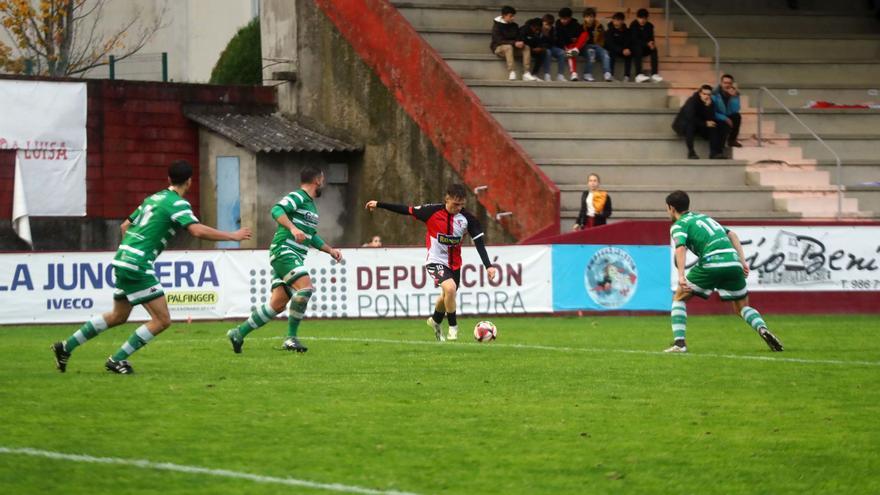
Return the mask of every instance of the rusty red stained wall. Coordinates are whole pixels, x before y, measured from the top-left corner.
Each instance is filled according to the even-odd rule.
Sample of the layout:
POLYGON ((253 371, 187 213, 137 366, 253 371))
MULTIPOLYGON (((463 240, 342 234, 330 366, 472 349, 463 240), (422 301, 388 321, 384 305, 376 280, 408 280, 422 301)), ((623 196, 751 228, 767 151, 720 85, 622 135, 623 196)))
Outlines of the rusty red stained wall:
POLYGON ((358 54, 375 73, 468 186, 489 185, 488 191, 480 194, 480 201, 492 215, 500 211, 510 211, 515 214, 502 220, 506 229, 518 239, 559 233, 559 191, 493 117, 487 112, 478 98, 428 43, 423 40, 403 16, 387 0, 317 0, 316 3, 358 54))
MULTIPOLYGON (((183 106, 187 104, 207 104, 214 103, 267 106, 276 104, 276 91, 270 87, 224 86, 126 81, 88 80, 87 136, 88 142, 87 169, 87 217, 119 219, 131 213, 146 196, 167 186, 167 168, 172 160, 186 159, 196 167, 194 185, 188 196, 197 214, 199 210, 198 167, 199 162, 198 127, 183 115, 183 106)), ((14 152, 0 152, 0 218, 11 218, 14 163, 14 152)), ((72 81, 63 79, 40 79, 45 80, 72 81)))

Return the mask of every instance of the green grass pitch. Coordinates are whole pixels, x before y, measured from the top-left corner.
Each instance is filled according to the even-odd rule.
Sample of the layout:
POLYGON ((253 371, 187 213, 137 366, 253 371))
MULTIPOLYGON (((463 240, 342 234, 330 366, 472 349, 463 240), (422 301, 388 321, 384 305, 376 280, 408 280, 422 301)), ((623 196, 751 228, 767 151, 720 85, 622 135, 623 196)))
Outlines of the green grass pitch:
POLYGON ((178 323, 131 358, 136 375, 120 376, 103 372, 103 362, 134 329, 133 323, 111 330, 75 351, 65 375, 54 370, 49 345, 75 331, 76 326, 0 327, 0 450, 0 493, 250 494, 327 493, 332 486, 344 490, 471 494, 482 493, 678 493, 725 494, 880 493, 880 320, 875 316, 766 316, 769 324, 786 346, 786 352, 774 354, 739 317, 690 317, 687 356, 659 353, 672 340, 668 317, 498 318, 499 340, 490 344, 476 344, 469 333, 476 319, 462 318, 462 341, 438 344, 423 320, 305 321, 299 332, 311 351, 301 356, 279 350, 286 323, 277 321, 251 335, 242 355, 233 355, 224 336, 227 323, 178 323), (22 448, 225 470, 273 478, 250 479, 114 464, 22 455, 22 448), (307 485, 280 484, 277 478, 305 480, 307 485))

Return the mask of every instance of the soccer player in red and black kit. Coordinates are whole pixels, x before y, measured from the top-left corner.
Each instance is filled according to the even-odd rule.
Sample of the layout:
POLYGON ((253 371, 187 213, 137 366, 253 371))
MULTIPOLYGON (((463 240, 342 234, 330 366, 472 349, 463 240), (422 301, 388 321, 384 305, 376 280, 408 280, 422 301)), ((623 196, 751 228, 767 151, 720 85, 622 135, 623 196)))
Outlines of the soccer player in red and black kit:
POLYGON ((477 219, 464 208, 467 190, 462 184, 452 184, 447 189, 444 203, 411 206, 380 202, 373 200, 366 203, 366 209, 372 211, 377 207, 405 215, 411 215, 427 225, 426 241, 427 249, 426 269, 442 291, 436 302, 434 314, 426 321, 434 331, 437 340, 444 341, 441 324, 445 313, 449 325, 448 340, 457 340, 456 294, 460 284, 461 254, 461 243, 465 233, 470 235, 485 267, 490 280, 495 280, 497 270, 491 263, 485 248, 483 231, 477 219))

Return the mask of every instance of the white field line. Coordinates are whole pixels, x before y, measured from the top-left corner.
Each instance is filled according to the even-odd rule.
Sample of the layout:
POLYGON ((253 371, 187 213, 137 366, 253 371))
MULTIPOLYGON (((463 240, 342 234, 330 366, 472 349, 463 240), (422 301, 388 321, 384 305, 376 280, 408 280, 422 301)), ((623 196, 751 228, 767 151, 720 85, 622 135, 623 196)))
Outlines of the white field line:
POLYGON ((12 448, 0 446, 0 454, 15 455, 20 455, 66 461, 129 466, 148 469, 246 480, 261 483, 283 485, 346 493, 374 495, 417 495, 409 492, 379 490, 334 483, 322 483, 290 478, 282 478, 221 469, 216 469, 163 462, 155 462, 146 460, 109 457, 97 457, 79 454, 72 454, 28 448, 12 448))
MULTIPOLYGON (((632 350, 626 349, 590 348, 536 345, 526 344, 507 344, 495 342, 486 344, 444 344, 431 340, 417 340, 369 338, 308 336, 302 340, 341 342, 368 343, 399 345, 430 346, 441 346, 445 348, 472 349, 487 347, 494 348, 505 348, 570 353, 608 353, 656 356, 667 355, 661 351, 632 350)), ((792 358, 777 356, 760 356, 710 353, 689 353, 685 354, 677 354, 675 358, 691 359, 696 358, 708 358, 753 361, 759 361, 806 364, 817 364, 851 366, 880 366, 880 361, 843 360, 792 358)), ((165 341, 159 340, 155 342, 166 342, 170 344, 205 342, 215 339, 186 339, 184 340, 171 340, 165 341)), ((251 337, 246 341, 257 341, 280 340, 284 337, 251 337)))

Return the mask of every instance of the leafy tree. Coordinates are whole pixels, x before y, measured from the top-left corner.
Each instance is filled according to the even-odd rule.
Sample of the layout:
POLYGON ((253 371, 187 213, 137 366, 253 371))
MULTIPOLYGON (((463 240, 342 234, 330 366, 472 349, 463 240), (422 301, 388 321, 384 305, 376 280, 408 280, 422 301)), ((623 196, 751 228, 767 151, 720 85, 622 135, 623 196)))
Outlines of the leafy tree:
POLYGON ((237 32, 221 54, 212 72, 210 82, 216 84, 238 84, 257 85, 262 83, 261 35, 259 19, 255 18, 248 24, 237 32))
POLYGON ((166 3, 154 21, 138 29, 134 27, 142 18, 141 11, 136 12, 117 29, 105 32, 104 8, 108 0, 0 0, 0 23, 11 41, 11 45, 0 40, 0 69, 13 73, 24 73, 30 66, 30 73, 38 75, 59 76, 77 75, 94 68, 108 64, 108 56, 114 54, 117 60, 123 60, 137 53, 163 25, 162 20, 166 11, 166 3))

